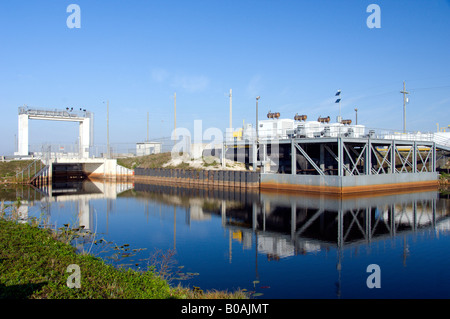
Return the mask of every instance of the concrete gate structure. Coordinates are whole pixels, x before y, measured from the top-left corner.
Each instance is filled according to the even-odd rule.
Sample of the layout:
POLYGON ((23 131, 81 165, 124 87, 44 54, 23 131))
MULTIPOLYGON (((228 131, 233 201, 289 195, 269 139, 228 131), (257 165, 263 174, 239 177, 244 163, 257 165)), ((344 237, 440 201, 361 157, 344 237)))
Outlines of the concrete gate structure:
POLYGON ((25 156, 29 155, 29 119, 38 120, 62 121, 79 122, 79 158, 88 158, 90 154, 90 149, 93 144, 93 113, 80 108, 80 112, 74 112, 73 109, 66 108, 65 110, 49 110, 30 108, 26 106, 18 108, 18 152, 14 155, 25 156))

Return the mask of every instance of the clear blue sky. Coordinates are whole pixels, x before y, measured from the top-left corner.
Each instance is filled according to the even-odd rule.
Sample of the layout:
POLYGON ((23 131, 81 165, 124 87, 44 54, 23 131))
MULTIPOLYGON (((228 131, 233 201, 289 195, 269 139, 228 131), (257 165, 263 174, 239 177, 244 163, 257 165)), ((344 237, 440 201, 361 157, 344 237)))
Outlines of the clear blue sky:
MULTIPOLYGON (((259 0, 108 1, 78 0, 39 1, 1 0, 0 5, 0 95, 1 125, 0 154, 11 154, 14 150, 14 137, 17 132, 17 108, 22 105, 47 108, 83 107, 95 113, 95 143, 106 145, 106 99, 110 106, 110 143, 133 143, 145 140, 147 131, 147 112, 150 112, 150 137, 169 136, 173 128, 173 93, 177 92, 177 126, 192 129, 194 120, 203 119, 203 129, 210 127, 227 128, 229 119, 229 89, 233 89, 233 123, 235 127, 255 122, 255 96, 260 95, 260 119, 264 119, 268 110, 281 112, 281 117, 292 118, 296 113, 307 114, 309 119, 328 115, 334 120, 339 111, 334 96, 337 89, 342 89, 342 117, 355 120, 354 108, 358 107, 358 123, 375 128, 402 129, 402 83, 405 79, 410 95, 410 102, 407 107, 407 130, 436 131, 436 122, 443 126, 450 125, 450 1, 360 0, 275 1, 259 0), (66 7, 73 2, 81 7, 81 29, 68 29, 66 7), (368 29, 366 7, 373 2, 381 7, 381 29, 368 29)), ((51 143, 71 143, 77 140, 77 125, 31 120, 30 144, 51 143)))

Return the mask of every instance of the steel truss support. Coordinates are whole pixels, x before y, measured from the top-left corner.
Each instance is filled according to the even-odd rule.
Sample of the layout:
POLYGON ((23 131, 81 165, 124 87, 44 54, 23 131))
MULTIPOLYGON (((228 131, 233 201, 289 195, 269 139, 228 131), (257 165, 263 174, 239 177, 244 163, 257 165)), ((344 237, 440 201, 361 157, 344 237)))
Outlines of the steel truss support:
POLYGON ((396 172, 402 173, 403 171, 407 172, 412 172, 412 173, 416 172, 417 168, 417 162, 415 157, 417 153, 417 146, 415 142, 412 147, 409 150, 406 156, 402 155, 398 148, 395 150, 402 165, 401 169, 399 170, 396 169, 396 172), (408 166, 410 170, 411 171, 408 171, 408 166))
POLYGON ((373 169, 373 170, 376 176, 377 175, 382 171, 383 174, 388 174, 386 173, 392 172, 392 162, 387 159, 392 156, 389 155, 392 151, 392 144, 387 146, 389 147, 388 148, 384 155, 377 149, 372 146, 374 145, 371 145, 371 150, 375 155, 375 157, 377 161, 378 167, 378 169, 373 169), (385 162, 389 166, 385 169, 383 166, 385 162), (382 159, 380 160, 378 156, 376 156, 377 155, 379 155, 382 159))
POLYGON ((410 173, 435 172, 436 166, 436 148, 434 144, 425 142, 407 141, 374 139, 348 139, 340 137, 339 138, 322 142, 316 141, 304 141, 292 139, 289 143, 291 148, 291 156, 290 160, 292 170, 291 174, 296 175, 298 166, 297 157, 299 153, 313 172, 309 174, 325 176, 328 169, 331 164, 337 176, 383 175, 387 174, 410 173), (311 151, 305 145, 312 146, 311 151), (425 146, 425 151, 421 148, 425 146))
MULTIPOLYGON (((324 172, 320 169, 310 157, 298 143, 293 142, 293 144, 300 152, 311 165, 320 175, 325 176, 324 172)), ((294 152, 292 153, 293 159, 293 161, 297 162, 296 161, 296 153, 294 148, 293 150, 294 152)))
POLYGON ((342 158, 342 156, 340 157, 335 154, 329 147, 330 146, 326 145, 324 147, 336 161, 338 164, 338 175, 340 176, 344 175, 342 173, 342 167, 349 173, 351 174, 351 172, 348 167, 347 167, 344 165, 342 165, 340 158, 342 158))
MULTIPOLYGON (((419 150, 418 154, 420 159, 420 163, 422 164, 422 168, 421 168, 420 172, 424 172, 424 171, 428 172, 429 170, 427 167, 429 164, 433 162, 433 158, 436 157, 433 155, 434 149, 434 147, 431 147, 426 154, 425 160, 422 156, 421 152, 419 150), (430 156, 431 154, 431 158, 430 160, 430 156)), ((430 170, 433 170, 433 166, 432 164, 430 170)))
POLYGON ((345 143, 342 139, 338 139, 338 152, 339 156, 334 153, 328 145, 324 145, 324 147, 327 151, 335 160, 338 164, 338 175, 341 176, 345 175, 344 172, 351 176, 356 175, 365 175, 358 170, 358 165, 365 163, 367 163, 367 156, 368 144, 363 144, 360 152, 358 153, 352 145, 345 143), (345 159, 348 158, 350 163, 346 163, 345 159), (345 158, 345 153, 347 155, 345 158))
POLYGON ((366 143, 358 155, 358 153, 351 144, 347 146, 344 142, 343 146, 346 153, 351 162, 352 166, 350 169, 350 175, 361 175, 361 174, 358 169, 358 164, 362 164, 363 160, 363 156, 365 153, 367 147, 366 143), (349 149, 354 153, 356 157, 356 161, 354 161, 351 154, 350 155, 349 149))

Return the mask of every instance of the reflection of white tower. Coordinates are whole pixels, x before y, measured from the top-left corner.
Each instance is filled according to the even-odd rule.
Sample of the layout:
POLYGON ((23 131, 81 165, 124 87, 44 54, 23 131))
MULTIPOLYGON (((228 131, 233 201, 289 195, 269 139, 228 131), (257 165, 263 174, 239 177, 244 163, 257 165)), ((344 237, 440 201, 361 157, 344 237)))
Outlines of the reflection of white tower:
POLYGON ((86 198, 86 196, 81 196, 78 200, 78 213, 79 225, 85 227, 85 229, 91 229, 91 217, 89 199, 86 198))
POLYGON ((211 215, 209 214, 205 214, 202 207, 201 206, 196 204, 192 204, 189 211, 190 213, 190 219, 193 220, 199 220, 197 221, 203 220, 207 220, 211 219, 211 215))
POLYGON ((207 202, 203 199, 193 198, 189 200, 189 211, 190 219, 193 220, 198 220, 198 221, 211 219, 211 215, 204 212, 203 209, 203 205, 207 202))
POLYGON ((22 204, 18 209, 18 217, 20 221, 18 222, 23 223, 27 223, 28 215, 28 205, 24 205, 22 204))

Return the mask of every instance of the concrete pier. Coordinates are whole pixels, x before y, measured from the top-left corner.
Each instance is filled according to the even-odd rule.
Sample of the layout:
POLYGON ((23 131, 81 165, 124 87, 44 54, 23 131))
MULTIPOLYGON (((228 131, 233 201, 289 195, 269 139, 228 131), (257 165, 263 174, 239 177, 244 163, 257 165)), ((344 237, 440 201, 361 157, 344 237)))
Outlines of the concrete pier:
POLYGON ((356 193, 397 190, 421 187, 438 187, 438 174, 436 170, 436 144, 432 141, 401 140, 381 138, 374 138, 370 136, 358 137, 340 137, 298 138, 289 138, 277 140, 262 140, 258 144, 245 142, 233 144, 237 146, 251 148, 248 153, 253 155, 248 157, 249 164, 259 168, 260 174, 260 189, 266 189, 302 192, 315 192, 337 194, 356 193))

